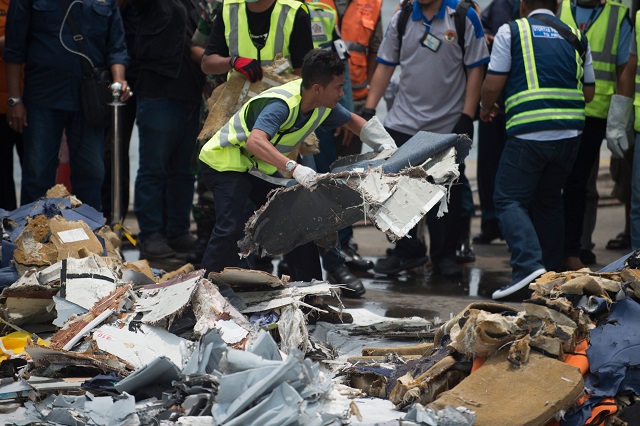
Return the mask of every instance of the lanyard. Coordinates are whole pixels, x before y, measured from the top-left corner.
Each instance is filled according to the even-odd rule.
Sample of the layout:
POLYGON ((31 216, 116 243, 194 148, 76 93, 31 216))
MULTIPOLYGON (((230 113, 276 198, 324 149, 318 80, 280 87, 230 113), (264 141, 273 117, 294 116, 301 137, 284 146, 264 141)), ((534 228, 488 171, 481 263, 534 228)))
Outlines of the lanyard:
MULTIPOLYGON (((587 21, 583 30, 583 33, 586 33, 592 24, 602 6, 602 2, 598 2, 593 9, 588 20, 587 21)), ((575 20, 576 14, 576 4, 575 0, 573 1, 572 2, 572 13, 575 20)))

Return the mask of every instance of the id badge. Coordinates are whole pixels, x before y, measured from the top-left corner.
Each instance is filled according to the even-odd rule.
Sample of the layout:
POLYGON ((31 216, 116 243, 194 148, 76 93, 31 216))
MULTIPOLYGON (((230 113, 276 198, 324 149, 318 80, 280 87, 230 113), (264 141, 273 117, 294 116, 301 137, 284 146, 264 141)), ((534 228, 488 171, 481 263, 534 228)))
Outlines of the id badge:
POLYGON ((442 42, 442 41, 435 36, 429 33, 427 33, 423 39, 422 41, 422 45, 428 48, 434 52, 437 52, 442 42))

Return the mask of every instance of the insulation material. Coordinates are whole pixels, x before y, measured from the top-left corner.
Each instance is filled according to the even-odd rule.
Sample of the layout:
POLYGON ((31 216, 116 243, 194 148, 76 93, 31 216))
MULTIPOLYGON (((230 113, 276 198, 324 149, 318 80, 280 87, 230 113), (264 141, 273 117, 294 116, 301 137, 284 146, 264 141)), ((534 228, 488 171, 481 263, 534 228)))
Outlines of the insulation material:
MULTIPOLYGON (((57 261, 58 255, 55 246, 49 243, 49 238, 51 231, 47 218, 43 215, 38 215, 31 219, 27 219, 27 225, 15 242, 18 246, 13 254, 16 263, 16 267, 20 266, 23 268, 31 266, 39 267, 51 265, 57 261)), ((25 269, 19 270, 19 273, 23 273, 25 269)))
POLYGON ((113 372, 123 376, 128 374, 124 365, 114 356, 108 354, 104 355, 89 352, 87 353, 80 353, 38 346, 28 346, 25 350, 34 362, 35 366, 39 368, 47 368, 49 374, 55 374, 55 372, 71 367, 80 367, 94 369, 102 373, 106 373, 113 372))
POLYGON ((104 325, 93 332, 92 337, 99 349, 118 357, 137 369, 147 365, 157 357, 164 356, 171 360, 177 367, 182 368, 191 354, 193 347, 193 342, 183 339, 161 328, 142 324, 137 332, 131 331, 127 328, 121 328, 111 325, 104 325))
POLYGON ((458 324, 454 325, 451 330, 451 346, 459 352, 468 355, 487 357, 492 354, 499 348, 505 344, 518 338, 520 328, 517 322, 519 317, 507 317, 500 314, 494 314, 479 310, 471 309, 462 326, 458 324))
POLYGON ((197 322, 193 329, 196 335, 203 336, 210 330, 214 329, 218 331, 226 343, 231 347, 238 349, 244 349, 255 337, 255 332, 254 328, 244 315, 243 315, 220 294, 217 287, 209 281, 204 279, 200 279, 193 300, 193 309, 197 322))
POLYGON ((140 296, 136 303, 136 312, 142 312, 142 321, 147 324, 158 324, 165 321, 169 326, 175 318, 179 316, 190 303, 198 282, 204 274, 204 270, 199 270, 186 275, 179 275, 174 278, 159 284, 148 285, 139 290, 140 296))

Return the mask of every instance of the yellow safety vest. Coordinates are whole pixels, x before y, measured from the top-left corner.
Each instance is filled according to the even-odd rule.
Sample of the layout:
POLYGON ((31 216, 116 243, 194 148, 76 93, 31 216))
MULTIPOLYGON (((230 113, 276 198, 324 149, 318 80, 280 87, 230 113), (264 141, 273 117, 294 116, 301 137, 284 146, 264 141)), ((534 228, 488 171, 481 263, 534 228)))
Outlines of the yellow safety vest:
POLYGON ((279 152, 286 156, 292 151, 297 144, 303 140, 323 122, 331 112, 330 108, 321 107, 314 109, 306 123, 300 129, 292 129, 300 112, 301 92, 301 79, 297 79, 283 85, 269 89, 249 100, 203 147, 199 155, 200 160, 215 170, 222 172, 226 171, 245 172, 254 167, 270 175, 276 172, 277 168, 256 158, 246 150, 246 142, 251 131, 246 122, 248 110, 256 99, 281 99, 289 106, 289 114, 287 119, 271 140, 279 152))
POLYGON ((262 66, 270 65, 278 52, 290 60, 289 42, 293 29, 295 17, 298 9, 304 4, 295 0, 276 0, 274 8, 271 13, 269 31, 264 47, 258 50, 251 40, 245 1, 241 0, 224 0, 224 5, 222 10, 225 29, 225 36, 230 56, 237 56, 259 60, 262 66))
MULTIPOLYGON (((636 132, 640 132, 640 54, 637 54, 637 59, 635 79, 634 106, 634 111, 635 115, 634 122, 634 129, 636 132)), ((640 11, 636 12, 635 27, 635 32, 636 42, 637 46, 640 46, 640 11)))
POLYGON ((332 41, 333 32, 336 26, 337 18, 337 12, 330 6, 317 0, 312 1, 307 3, 311 19, 311 29, 314 48, 323 47, 328 43, 332 41))
MULTIPOLYGON (((621 25, 629 9, 619 3, 607 0, 602 11, 586 31, 586 35, 590 46, 596 80, 595 93, 594 99, 586 105, 585 112, 586 116, 598 118, 607 118, 611 97, 616 91, 617 76, 616 67, 616 58, 621 25)), ((572 13, 570 0, 563 0, 559 16, 562 21, 573 28, 578 28, 572 13)))

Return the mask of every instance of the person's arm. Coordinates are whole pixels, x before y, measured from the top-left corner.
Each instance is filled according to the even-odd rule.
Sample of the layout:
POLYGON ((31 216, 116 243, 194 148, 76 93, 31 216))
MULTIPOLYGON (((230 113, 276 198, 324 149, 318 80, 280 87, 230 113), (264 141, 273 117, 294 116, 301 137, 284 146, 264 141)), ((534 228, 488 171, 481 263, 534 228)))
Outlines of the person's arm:
POLYGON ((201 70, 206 74, 214 74, 216 75, 228 73, 232 68, 229 56, 228 48, 224 34, 224 22, 222 17, 224 5, 223 5, 214 19, 208 41, 201 64, 201 70))
POLYGON ((289 42, 291 63, 294 75, 301 76, 302 65, 305 55, 314 48, 311 29, 311 18, 305 5, 297 10, 289 42))
POLYGON ((593 67, 590 47, 587 47, 587 52, 586 52, 583 66, 584 72, 584 76, 583 93, 585 100, 587 103, 592 101, 594 97, 595 93, 595 72, 593 67))
POLYGON ((370 109, 375 109, 383 96, 395 69, 395 66, 388 65, 380 63, 376 68, 370 83, 369 91, 365 105, 365 108, 370 109))
POLYGON ((625 66, 620 70, 618 66, 617 72, 618 71, 617 94, 630 98, 634 98, 634 90, 635 78, 637 63, 637 55, 632 53, 629 58, 629 60, 625 66))
POLYGON ((132 93, 125 78, 125 66, 122 64, 113 64, 110 69, 112 77, 113 83, 120 82, 121 86, 122 93, 120 97, 120 101, 124 102, 128 100, 132 93))
POLYGON ((269 164, 274 166, 280 170, 285 170, 285 165, 290 159, 285 156, 277 150, 277 149, 270 141, 269 135, 265 131, 258 129, 253 129, 250 134, 246 143, 246 149, 257 158, 269 164))
POLYGON ((354 134, 358 136, 360 136, 361 131, 363 126, 368 122, 358 115, 351 113, 351 118, 349 122, 344 125, 344 127, 345 127, 354 134))
POLYGON ((477 107, 480 97, 480 93, 484 75, 484 66, 479 66, 472 68, 467 68, 467 82, 465 92, 465 100, 463 110, 462 112, 470 117, 475 117, 477 107))
POLYGON ((508 74, 487 74, 481 88, 480 117, 483 121, 490 121, 494 118, 498 111, 497 102, 498 98, 506 83, 508 78, 508 74))

